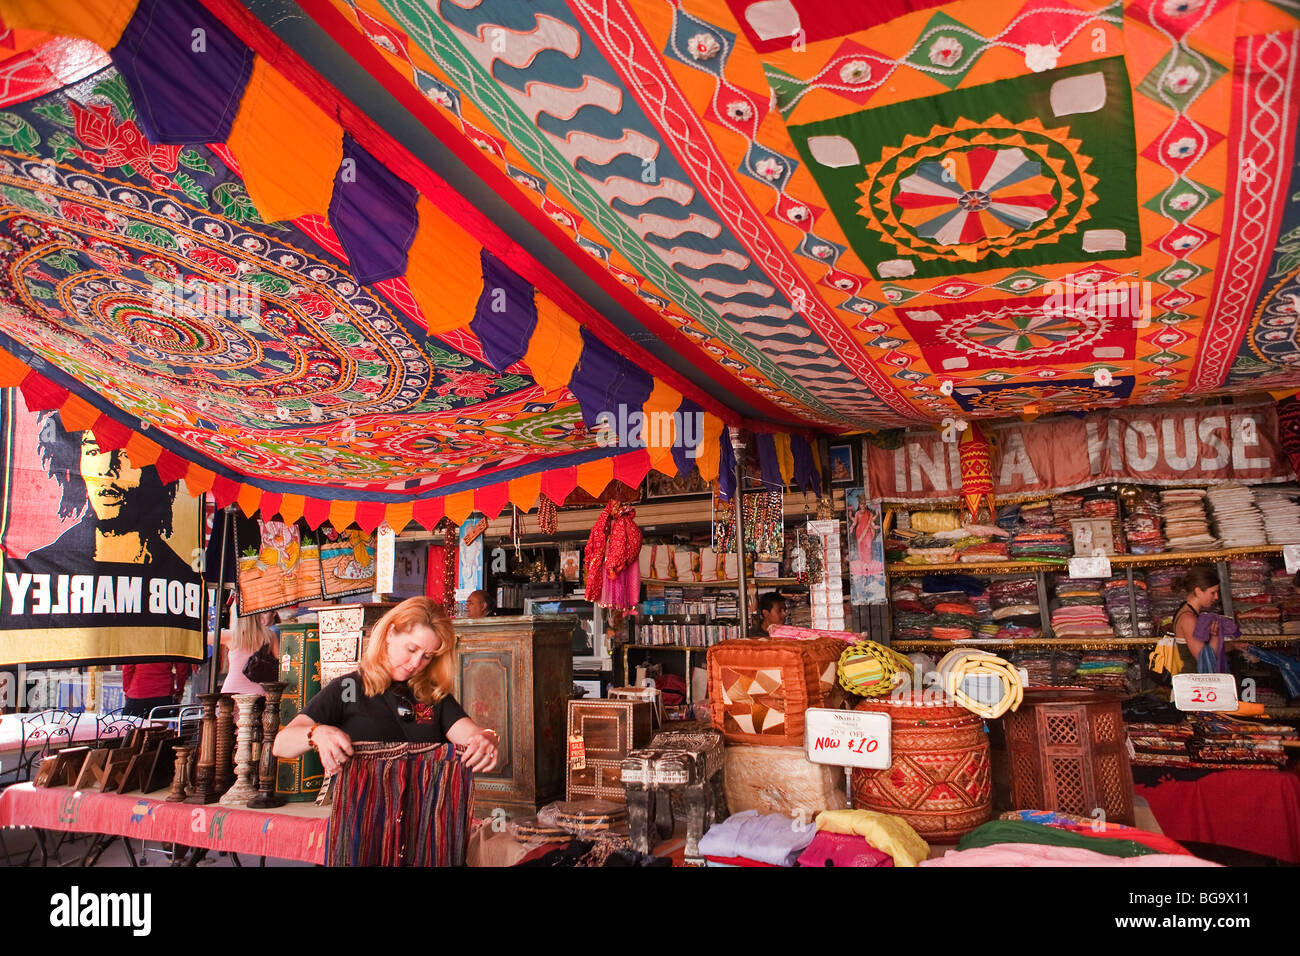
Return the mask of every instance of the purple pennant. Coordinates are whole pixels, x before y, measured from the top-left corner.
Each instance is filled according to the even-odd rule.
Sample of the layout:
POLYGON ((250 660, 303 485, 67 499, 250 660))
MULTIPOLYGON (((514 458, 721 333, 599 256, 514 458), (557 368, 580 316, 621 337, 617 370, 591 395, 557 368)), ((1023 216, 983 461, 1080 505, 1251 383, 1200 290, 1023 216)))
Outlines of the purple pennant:
POLYGON ((349 133, 344 135, 343 157, 335 179, 329 211, 329 221, 347 254, 353 275, 359 283, 366 285, 403 275, 407 271, 408 251, 418 229, 417 190, 393 174, 381 163, 355 142, 349 133))
POLYGON ((672 453, 680 476, 685 476, 695 468, 701 442, 703 429, 703 410, 698 404, 687 398, 683 398, 676 413, 681 427, 676 430, 672 453))
POLYGON ((761 478, 765 489, 769 491, 781 490, 783 486, 773 434, 759 434, 755 436, 761 474, 761 478))
POLYGON ((817 469, 814 464, 811 447, 806 439, 797 435, 791 435, 791 448, 794 465, 794 479, 796 487, 806 491, 820 492, 821 480, 817 469))
MULTIPOLYGON (((619 406, 624 406, 627 414, 641 411, 653 388, 651 376, 625 356, 621 355, 600 341, 584 327, 580 330, 584 346, 569 385, 579 403, 583 418, 588 427, 595 427, 598 416, 605 412, 620 421, 619 406)), ((629 436, 619 435, 620 442, 629 436)))
POLYGON ((138 126, 146 139, 155 144, 190 145, 224 141, 228 138, 252 69, 255 54, 197 0, 142 0, 110 55, 130 91, 136 109, 138 126))
POLYGON ((721 433, 720 442, 719 471, 718 477, 720 494, 723 499, 730 500, 736 489, 736 461, 734 449, 730 437, 730 429, 724 425, 721 433))
POLYGON ((484 249, 480 254, 484 284, 470 327, 482 345, 488 364, 498 372, 503 372, 522 358, 526 352, 537 323, 537 314, 533 287, 484 249))

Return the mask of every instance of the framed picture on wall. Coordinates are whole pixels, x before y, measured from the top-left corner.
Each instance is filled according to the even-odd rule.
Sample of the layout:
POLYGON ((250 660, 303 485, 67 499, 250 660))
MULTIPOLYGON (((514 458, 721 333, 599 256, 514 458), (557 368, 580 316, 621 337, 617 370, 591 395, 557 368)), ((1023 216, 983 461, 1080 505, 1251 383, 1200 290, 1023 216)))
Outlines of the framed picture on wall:
POLYGON ((860 483, 858 467, 853 444, 838 444, 829 446, 829 463, 831 478, 831 485, 836 486, 848 486, 855 485, 860 483))

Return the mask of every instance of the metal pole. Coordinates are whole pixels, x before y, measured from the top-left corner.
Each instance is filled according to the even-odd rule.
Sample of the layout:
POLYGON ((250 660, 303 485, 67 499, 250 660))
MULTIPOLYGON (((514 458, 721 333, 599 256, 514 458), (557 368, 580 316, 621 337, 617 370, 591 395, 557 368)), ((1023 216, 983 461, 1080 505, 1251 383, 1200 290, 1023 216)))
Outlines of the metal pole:
POLYGON ((729 430, 735 462, 735 490, 733 496, 733 505, 735 516, 735 544, 738 561, 738 605, 740 621, 740 635, 742 639, 749 637, 750 620, 748 594, 748 576, 746 571, 745 550, 745 527, 743 515, 744 493, 743 493, 745 449, 743 434, 739 428, 731 427, 729 430))
POLYGON ((212 694, 218 693, 218 679, 220 647, 220 635, 222 611, 224 607, 224 594, 226 557, 232 531, 234 505, 229 505, 221 511, 222 535, 218 573, 211 660, 207 693, 212 694))

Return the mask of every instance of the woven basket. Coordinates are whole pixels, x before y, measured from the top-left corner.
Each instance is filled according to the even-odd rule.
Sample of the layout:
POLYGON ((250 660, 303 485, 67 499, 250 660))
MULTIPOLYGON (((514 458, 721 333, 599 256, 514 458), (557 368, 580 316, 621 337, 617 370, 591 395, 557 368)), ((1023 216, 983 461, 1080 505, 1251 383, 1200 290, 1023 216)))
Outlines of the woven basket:
POLYGON ((992 789, 990 747, 982 719, 949 701, 934 702, 917 695, 863 700, 855 709, 890 715, 892 763, 888 770, 852 769, 851 783, 855 807, 902 816, 926 841, 950 843, 989 820, 992 814, 992 789))

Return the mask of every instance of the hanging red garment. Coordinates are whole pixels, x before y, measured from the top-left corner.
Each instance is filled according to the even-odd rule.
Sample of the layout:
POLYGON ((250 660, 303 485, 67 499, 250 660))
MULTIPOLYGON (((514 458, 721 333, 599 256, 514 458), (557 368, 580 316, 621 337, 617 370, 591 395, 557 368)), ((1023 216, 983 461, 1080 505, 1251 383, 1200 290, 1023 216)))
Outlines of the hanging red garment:
POLYGON ((584 561, 584 568, 586 577, 585 598, 590 602, 599 603, 603 593, 605 556, 611 519, 617 504, 610 500, 596 520, 587 542, 584 561))
POLYGON ((635 522, 635 510, 621 505, 615 510, 611 523, 604 567, 605 584, 600 603, 604 606, 632 611, 637 605, 640 597, 640 575, 639 558, 643 535, 635 522))
POLYGON ((442 606, 445 611, 448 607, 448 601, 451 596, 446 593, 446 583, 445 566, 447 558, 447 550, 444 546, 436 545, 430 545, 428 550, 426 586, 426 594, 429 599, 442 606))

